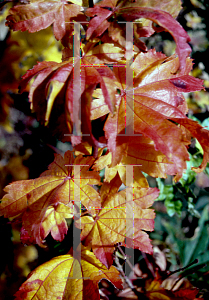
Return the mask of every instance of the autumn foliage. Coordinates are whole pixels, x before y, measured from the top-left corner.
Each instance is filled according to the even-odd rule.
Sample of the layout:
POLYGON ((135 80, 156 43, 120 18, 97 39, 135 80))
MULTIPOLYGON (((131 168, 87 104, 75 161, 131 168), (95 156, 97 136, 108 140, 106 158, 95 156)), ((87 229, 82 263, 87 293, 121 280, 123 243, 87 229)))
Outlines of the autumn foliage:
MULTIPOLYGON (((50 234, 56 241, 62 241, 69 230, 66 219, 74 219, 74 225, 81 230, 80 239, 80 260, 72 250, 65 255, 58 256, 34 270, 16 294, 16 299, 99 299, 98 282, 103 278, 110 280, 118 289, 122 289, 122 282, 117 269, 113 264, 115 245, 119 243, 124 246, 133 245, 135 249, 151 254, 152 247, 148 232, 154 229, 155 211, 150 208, 159 193, 158 189, 149 187, 144 173, 156 178, 165 178, 169 175, 175 175, 176 182, 181 178, 189 159, 188 148, 192 138, 196 138, 202 147, 204 153, 201 165, 193 170, 200 172, 205 168, 209 158, 209 132, 196 122, 187 117, 187 105, 183 93, 203 90, 203 81, 189 75, 193 64, 190 56, 189 36, 175 19, 181 9, 181 0, 164 1, 132 0, 104 0, 86 9, 82 8, 89 5, 79 0, 66 1, 60 0, 43 1, 33 0, 17 5, 10 9, 6 24, 13 30, 36 32, 52 25, 55 38, 63 43, 62 62, 45 61, 39 62, 23 76, 20 86, 20 92, 27 90, 30 85, 29 99, 31 106, 41 124, 45 124, 62 142, 71 141, 74 151, 67 151, 63 157, 58 153, 45 172, 35 179, 16 181, 5 187, 5 194, 0 203, 0 215, 22 221, 21 239, 24 244, 36 243, 44 248, 46 237, 50 234), (170 57, 153 49, 148 50, 140 37, 149 37, 156 31, 169 31, 176 43, 176 53, 170 57), (133 23, 133 57, 130 69, 133 75, 133 85, 128 87, 126 78, 128 54, 126 39, 126 25, 129 21, 133 23), (83 33, 80 37, 80 57, 75 55, 76 23, 81 24, 83 33), (134 210, 134 238, 128 232, 127 220, 133 217, 126 212, 129 208, 134 210), (131 108, 131 118, 127 113, 127 108, 134 93, 133 104, 131 108), (130 118, 134 129, 132 135, 127 134, 130 118), (132 166, 134 175, 133 181, 130 175, 128 166, 132 166), (103 182, 99 172, 104 169, 105 173, 103 182), (119 189, 123 183, 127 187, 123 190, 119 189), (74 75, 79 68, 79 79, 74 75)), ((157 280, 156 286, 152 281, 146 291, 148 299, 184 299, 184 290, 172 294, 161 289, 157 280), (158 293, 153 297, 153 289, 157 289, 158 293)), ((187 294, 187 299, 194 299, 197 294, 196 290, 187 294)))

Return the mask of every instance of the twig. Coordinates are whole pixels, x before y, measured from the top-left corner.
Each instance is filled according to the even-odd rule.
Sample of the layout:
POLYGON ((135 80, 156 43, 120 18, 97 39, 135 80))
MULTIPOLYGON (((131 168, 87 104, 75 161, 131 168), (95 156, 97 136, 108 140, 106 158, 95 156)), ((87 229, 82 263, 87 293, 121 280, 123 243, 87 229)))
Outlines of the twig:
POLYGON ((117 246, 120 251, 124 257, 124 261, 125 259, 126 261, 133 272, 135 273, 134 268, 127 257, 126 256, 126 255, 122 249, 120 245, 117 246))
MULTIPOLYGON (((120 273, 121 273, 121 275, 124 279, 130 288, 138 298, 138 299, 143 300, 148 300, 148 298, 143 294, 137 291, 137 289, 135 288, 130 280, 125 274, 117 256, 115 256, 114 260, 120 273)), ((119 245, 118 247, 120 247, 119 245)))
POLYGON ((182 268, 176 269, 178 270, 173 271, 166 275, 167 276, 162 279, 164 280, 170 276, 178 272, 184 271, 185 270, 194 264, 198 263, 198 259, 195 259, 195 260, 186 266, 182 268))

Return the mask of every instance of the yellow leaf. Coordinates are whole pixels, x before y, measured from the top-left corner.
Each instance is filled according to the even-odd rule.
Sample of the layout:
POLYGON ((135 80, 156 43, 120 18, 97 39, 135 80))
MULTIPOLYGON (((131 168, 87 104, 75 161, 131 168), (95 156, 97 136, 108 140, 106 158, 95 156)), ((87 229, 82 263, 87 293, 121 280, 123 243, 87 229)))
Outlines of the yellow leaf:
POLYGON ((47 104, 47 108, 45 118, 45 125, 47 125, 49 120, 49 119, 52 109, 54 102, 55 99, 61 90, 65 83, 66 82, 60 82, 55 80, 54 82, 53 79, 50 83, 48 99, 47 104))
POLYGON ((19 290, 15 295, 17 300, 33 300, 37 299, 52 300, 58 299, 73 300, 99 300, 98 282, 103 278, 110 280, 119 288, 122 288, 122 281, 117 270, 113 265, 109 270, 95 257, 95 255, 84 247, 81 247, 81 262, 70 254, 60 256, 56 257, 35 269, 29 276, 26 282, 25 281, 19 290))

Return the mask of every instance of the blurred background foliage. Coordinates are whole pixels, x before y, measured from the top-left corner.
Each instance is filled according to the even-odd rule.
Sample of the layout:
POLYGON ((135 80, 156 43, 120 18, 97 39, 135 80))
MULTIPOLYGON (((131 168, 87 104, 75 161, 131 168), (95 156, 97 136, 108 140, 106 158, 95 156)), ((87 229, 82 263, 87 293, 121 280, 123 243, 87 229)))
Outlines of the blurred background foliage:
MULTIPOLYGON (((38 177, 45 170, 54 157, 54 152, 62 153, 71 148, 69 144, 61 143, 36 121, 35 115, 31 112, 28 100, 28 91, 19 96, 18 89, 21 76, 38 61, 61 61, 61 45, 54 37, 51 27, 37 33, 19 32, 11 32, 5 25, 5 18, 12 4, 8 3, 1 8, 0 15, 0 198, 4 195, 3 188, 12 181, 34 178, 38 177)), ((199 165, 202 159, 202 149, 198 142, 193 140, 189 148, 190 160, 187 164, 188 168, 179 182, 174 184, 172 175, 165 179, 154 179, 148 176, 147 177, 151 187, 157 186, 160 190, 160 194, 153 206, 156 212, 155 231, 150 234, 154 246, 158 247, 164 254, 167 262, 167 268, 171 271, 187 266, 196 259, 199 261, 182 272, 182 276, 187 276, 193 285, 200 289, 200 293, 205 299, 209 299, 209 164, 204 172, 197 174, 191 170, 191 166, 199 165)), ((30 271, 42 263, 57 255, 65 254, 70 246, 67 241, 68 237, 61 243, 55 241, 49 236, 47 240, 48 247, 44 250, 32 245, 27 247, 21 244, 19 236, 20 224, 12 223, 1 217, 0 222, 1 234, 0 263, 0 299, 13 299, 13 295, 25 280, 30 271)), ((201 124, 209 130, 209 62, 208 58, 209 40, 209 23, 207 22, 209 5, 208 0, 182 0, 183 8, 178 18, 179 21, 191 37, 192 57, 194 61, 194 67, 191 74, 204 80, 205 90, 185 95, 188 105, 188 116, 201 124)), ((168 33, 161 32, 145 40, 148 48, 154 48, 158 51, 162 51, 167 55, 172 55, 175 50, 175 44, 168 33)), ((69 230, 68 236, 73 233, 69 230)))

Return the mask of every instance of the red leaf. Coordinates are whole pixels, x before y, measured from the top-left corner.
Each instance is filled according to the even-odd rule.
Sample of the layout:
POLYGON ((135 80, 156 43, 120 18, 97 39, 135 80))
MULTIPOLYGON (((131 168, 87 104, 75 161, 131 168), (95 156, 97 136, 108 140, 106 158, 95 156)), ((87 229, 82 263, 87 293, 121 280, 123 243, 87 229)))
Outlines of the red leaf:
POLYGON ((179 57, 179 66, 180 70, 184 70, 186 66, 185 62, 187 57, 188 57, 191 52, 191 48, 188 43, 190 41, 190 37, 189 36, 180 24, 168 13, 164 11, 155 9, 140 7, 136 7, 132 8, 130 7, 128 8, 122 8, 119 12, 126 21, 134 21, 135 19, 144 18, 149 19, 161 26, 172 35, 176 43, 176 51, 179 57))
MULTIPOLYGON (((39 63, 30 70, 23 76, 23 80, 20 87, 22 93, 33 76, 37 76, 32 84, 29 95, 29 99, 31 103, 31 107, 37 114, 37 119, 46 125, 51 124, 50 119, 55 105, 61 106, 60 100, 65 101, 65 105, 62 105, 62 112, 67 120, 68 129, 71 134, 73 121, 78 129, 81 121, 78 115, 73 113, 74 109, 78 112, 81 105, 82 125, 82 129, 84 134, 90 135, 89 139, 92 145, 103 146, 93 137, 91 130, 91 113, 90 113, 92 98, 92 94, 97 84, 100 84, 104 99, 110 111, 114 113, 116 100, 115 96, 116 86, 113 85, 114 75, 112 71, 109 67, 102 65, 93 65, 88 61, 88 57, 93 58, 93 55, 87 53, 81 59, 82 64, 80 69, 81 81, 80 93, 74 93, 74 86, 76 86, 73 75, 74 69, 76 66, 80 68, 79 60, 74 62, 73 58, 69 58, 69 60, 61 63, 47 62, 39 63), (81 94, 81 104, 79 100, 81 94)), ((73 145, 80 143, 81 139, 74 136, 72 139, 73 145)))
POLYGON ((110 24, 106 19, 110 17, 113 14, 112 11, 110 11, 106 9, 104 9, 98 6, 93 7, 95 8, 88 8, 87 12, 85 13, 89 16, 92 16, 97 15, 97 16, 90 20, 88 29, 87 30, 86 38, 88 39, 92 36, 93 32, 96 37, 101 35, 109 26, 110 24))
MULTIPOLYGON (((188 75, 192 66, 191 61, 187 59, 185 69, 183 74, 174 74, 178 66, 178 58, 170 58, 168 61, 163 54, 154 52, 156 50, 150 50, 147 54, 141 53, 136 57, 132 66, 135 73, 134 82, 134 129, 135 133, 141 133, 147 138, 151 139, 154 143, 154 148, 149 145, 149 149, 152 150, 152 155, 148 161, 154 160, 157 164, 164 161, 167 165, 163 165, 164 172, 172 173, 176 172, 176 180, 179 180, 183 171, 186 167, 186 160, 190 160, 187 151, 187 147, 190 142, 191 135, 197 137, 205 151, 203 163, 200 168, 204 167, 208 157, 208 148, 206 140, 208 139, 208 132, 195 122, 186 117, 187 109, 186 102, 182 94, 183 91, 188 92, 202 89, 202 80, 194 78, 188 75), (171 120, 182 125, 190 132, 190 136, 186 135, 184 127, 177 127, 171 120), (154 150, 159 152, 154 153, 154 150)), ((118 96, 120 99, 117 109, 117 113, 113 116, 109 115, 104 128, 106 137, 108 140, 108 150, 112 153, 113 165, 119 163, 124 155, 130 155, 123 152, 126 147, 131 150, 132 147, 125 143, 133 143, 133 138, 128 139, 118 136, 118 134, 124 133, 125 125, 125 98, 129 97, 127 88, 125 91, 125 69, 121 67, 114 67, 114 72, 118 81, 116 83, 121 92, 118 96)), ((142 169, 149 174, 149 166, 145 163, 148 170, 142 169)), ((147 157, 144 157, 145 162, 147 157)), ((167 176, 164 173, 163 177, 167 176)))
POLYGON ((75 19, 78 15, 80 20, 85 20, 85 16, 81 13, 81 9, 78 5, 72 4, 68 4, 67 1, 57 0, 46 1, 34 0, 30 4, 22 5, 17 5, 10 9, 6 24, 15 31, 19 30, 23 31, 27 30, 32 33, 46 28, 52 24, 53 24, 54 35, 58 41, 63 38, 67 31, 65 23, 75 19))
POLYGON ((198 289, 194 288, 195 289, 191 289, 187 288, 188 289, 181 289, 177 291, 175 291, 173 292, 176 298, 181 299, 190 300, 194 300, 196 296, 198 293, 198 289))
MULTIPOLYGON (((92 8, 90 8, 86 11, 86 15, 93 17, 90 21, 87 32, 87 39, 92 36, 96 37, 101 35, 110 26, 110 22, 107 21, 111 16, 120 17, 127 21, 133 21, 140 18, 143 18, 151 20, 159 25, 167 31, 172 35, 175 41, 177 46, 176 51, 179 57, 179 66, 180 70, 185 70, 185 59, 190 55, 191 49, 188 43, 190 40, 190 38, 181 25, 174 19, 172 15, 176 16, 176 13, 174 13, 173 8, 174 3, 169 3, 166 1, 154 1, 150 4, 148 0, 143 3, 137 0, 135 3, 129 3, 123 2, 103 0, 96 5, 92 8)), ((177 14, 180 10, 179 1, 177 6, 175 6, 177 14)))

